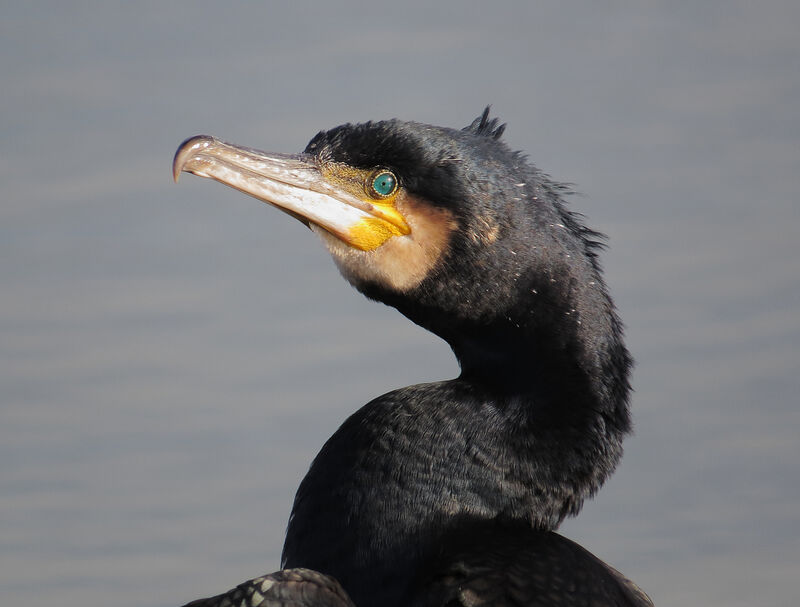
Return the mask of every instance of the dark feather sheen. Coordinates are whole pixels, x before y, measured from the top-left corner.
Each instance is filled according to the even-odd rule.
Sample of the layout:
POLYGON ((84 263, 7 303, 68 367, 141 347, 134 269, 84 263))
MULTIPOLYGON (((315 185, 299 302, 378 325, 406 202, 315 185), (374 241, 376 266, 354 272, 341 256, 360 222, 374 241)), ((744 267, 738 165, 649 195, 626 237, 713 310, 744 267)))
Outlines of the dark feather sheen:
POLYGON ((458 130, 395 120, 342 126, 317 134, 304 150, 320 163, 341 163, 362 169, 387 168, 396 175, 402 188, 430 206, 450 212, 458 225, 444 252, 420 284, 401 292, 375 279, 350 279, 362 294, 391 306, 448 342, 461 365, 461 375, 453 380, 407 387, 378 397, 351 416, 325 444, 297 491, 283 553, 283 567, 309 569, 337 579, 358 607, 473 605, 649 605, 647 597, 617 572, 554 531, 567 516, 575 515, 615 469, 631 424, 628 407, 631 358, 623 342, 623 329, 602 277, 598 256, 605 238, 587 227, 582 216, 568 209, 564 199, 570 188, 556 183, 502 141, 504 126, 486 110, 471 125, 458 130))

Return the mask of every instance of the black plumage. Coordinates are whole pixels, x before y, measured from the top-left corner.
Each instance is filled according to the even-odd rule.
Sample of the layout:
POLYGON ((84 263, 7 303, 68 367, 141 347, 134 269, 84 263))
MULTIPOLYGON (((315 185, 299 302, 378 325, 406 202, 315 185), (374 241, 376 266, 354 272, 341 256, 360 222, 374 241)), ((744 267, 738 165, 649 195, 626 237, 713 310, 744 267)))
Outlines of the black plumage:
MULTIPOLYGON (((453 380, 407 387, 381 396, 354 413, 324 445, 298 489, 287 532, 282 564, 296 576, 287 582, 285 571, 241 586, 239 592, 265 584, 281 595, 244 604, 281 605, 347 604, 344 596, 329 591, 338 581, 356 605, 648 605, 650 600, 620 574, 554 531, 566 516, 575 515, 616 467, 631 425, 628 410, 630 357, 623 342, 622 328, 602 278, 597 256, 601 240, 562 200, 566 191, 502 142, 503 127, 486 111, 466 129, 457 130, 394 120, 339 127, 317 134, 300 156, 267 156, 206 137, 188 139, 176 153, 175 168, 215 178, 281 207, 310 225, 323 238, 344 277, 367 297, 386 303, 448 342, 461 365, 461 375, 453 380), (321 218, 251 184, 254 166, 279 163, 256 177, 272 189, 276 181, 322 197, 331 197, 367 214, 342 228, 337 212, 321 218), (396 177, 398 190, 388 195, 369 189, 376 171, 396 177), (231 182, 230 170, 239 172, 245 181, 231 182)), ((191 605, 224 605, 230 594, 191 605)))

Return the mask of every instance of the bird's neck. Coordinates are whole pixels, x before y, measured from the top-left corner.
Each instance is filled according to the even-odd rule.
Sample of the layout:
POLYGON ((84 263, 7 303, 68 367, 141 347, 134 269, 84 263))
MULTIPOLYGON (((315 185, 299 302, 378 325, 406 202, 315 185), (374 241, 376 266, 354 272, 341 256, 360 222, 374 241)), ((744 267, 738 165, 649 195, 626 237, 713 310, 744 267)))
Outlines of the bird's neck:
POLYGON ((603 414, 585 406, 575 391, 565 394, 555 389, 497 391, 497 386, 467 373, 457 380, 408 387, 377 398, 350 417, 324 446, 301 485, 295 501, 283 554, 286 567, 307 567, 335 575, 358 603, 360 597, 372 605, 384 592, 399 593, 406 583, 396 578, 418 570, 440 547, 440 539, 461 525, 478 521, 506 520, 527 523, 531 528, 554 529, 569 514, 574 514, 614 468, 621 454, 621 439, 627 428, 617 428, 603 414))
POLYGON ((379 397, 351 416, 323 447, 297 492, 284 549, 284 566, 312 568, 336 576, 358 604, 383 604, 374 597, 401 595, 405 577, 423 569, 453 534, 482 522, 503 521, 542 530, 555 529, 566 516, 576 514, 618 464, 629 423, 627 404, 629 358, 622 341, 622 331, 601 281, 587 264, 587 271, 534 272, 528 281, 521 271, 517 280, 504 282, 487 296, 488 285, 464 280, 447 292, 460 294, 445 307, 435 305, 438 291, 420 292, 414 297, 395 297, 385 293, 379 298, 446 340, 458 357, 463 373, 455 380, 404 388, 379 397))

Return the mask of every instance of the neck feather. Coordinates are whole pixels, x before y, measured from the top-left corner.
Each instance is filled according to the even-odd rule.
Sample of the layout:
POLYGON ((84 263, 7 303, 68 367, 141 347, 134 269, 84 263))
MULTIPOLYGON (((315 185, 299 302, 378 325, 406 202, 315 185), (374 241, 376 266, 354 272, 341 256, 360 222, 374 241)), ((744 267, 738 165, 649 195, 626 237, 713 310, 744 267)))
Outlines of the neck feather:
POLYGON ((619 427, 603 413, 546 393, 498 393, 494 386, 464 377, 451 381, 408 387, 379 397, 351 416, 324 446, 298 490, 289 526, 283 557, 285 567, 306 567, 334 575, 358 602, 357 596, 374 598, 392 587, 397 593, 398 572, 413 571, 437 549, 438 539, 465 521, 496 520, 522 521, 537 529, 555 529, 566 516, 578 513, 585 498, 593 494, 615 467, 621 455, 621 442, 628 426, 619 427))

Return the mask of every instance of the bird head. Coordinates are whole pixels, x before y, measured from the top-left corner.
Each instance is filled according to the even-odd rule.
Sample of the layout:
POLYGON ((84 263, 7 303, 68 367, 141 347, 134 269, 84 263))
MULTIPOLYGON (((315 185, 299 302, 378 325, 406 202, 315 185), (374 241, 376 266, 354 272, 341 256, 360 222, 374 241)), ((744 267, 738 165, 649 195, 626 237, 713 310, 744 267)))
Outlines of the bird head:
MULTIPOLYGON (((489 118, 488 109, 471 124, 461 130, 395 120, 343 125, 317 134, 300 155, 273 154, 235 145, 205 135, 185 140, 174 156, 173 171, 176 180, 181 171, 215 179, 281 209, 308 225, 324 242, 344 277, 365 295, 395 307, 412 320, 444 338, 451 345, 465 371, 528 364, 532 339, 540 342, 542 352, 588 343, 596 351, 604 339, 616 339, 617 323, 596 262, 597 235, 584 227, 578 217, 566 210, 562 200, 563 188, 527 162, 523 154, 510 150, 501 138, 505 126, 489 118)), ((592 351, 568 353, 592 358, 592 351)))

